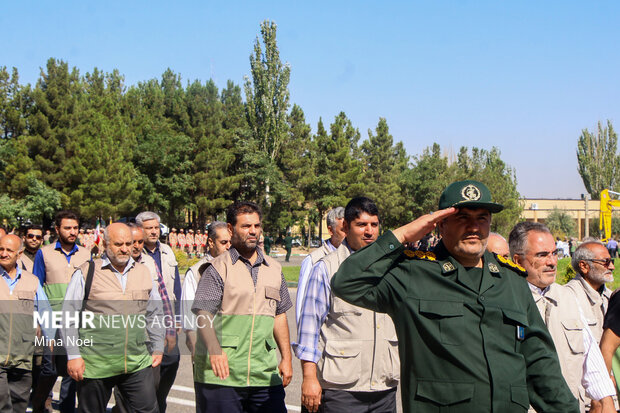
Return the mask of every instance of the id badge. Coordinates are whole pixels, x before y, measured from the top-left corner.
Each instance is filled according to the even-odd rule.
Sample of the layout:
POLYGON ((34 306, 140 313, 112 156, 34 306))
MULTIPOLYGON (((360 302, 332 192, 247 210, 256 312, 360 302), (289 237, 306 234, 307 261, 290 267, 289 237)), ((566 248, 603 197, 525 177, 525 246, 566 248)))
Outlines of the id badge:
POLYGON ((523 326, 519 325, 518 324, 516 331, 516 336, 517 340, 522 341, 524 340, 525 336, 525 329, 523 326))

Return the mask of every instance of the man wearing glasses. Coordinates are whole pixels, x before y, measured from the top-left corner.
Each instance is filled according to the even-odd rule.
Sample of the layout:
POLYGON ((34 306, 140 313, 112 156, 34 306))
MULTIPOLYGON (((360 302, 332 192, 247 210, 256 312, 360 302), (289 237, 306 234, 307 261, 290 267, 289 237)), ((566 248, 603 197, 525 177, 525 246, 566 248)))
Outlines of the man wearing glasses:
POLYGON ((36 254, 42 245, 43 239, 42 227, 38 225, 31 225, 33 226, 26 227, 23 239, 24 243, 24 249, 20 259, 21 263, 20 264, 21 268, 31 273, 33 272, 34 260, 36 254))
POLYGON ((574 293, 585 316, 590 322, 590 329, 599 343, 602 337, 604 317, 608 307, 611 290, 605 286, 605 283, 614 282, 613 271, 615 269, 613 260, 604 244, 597 241, 590 241, 582 244, 576 249, 570 262, 577 275, 566 284, 574 293))
POLYGON ((581 412, 586 412, 592 398, 592 411, 615 412, 612 396, 615 395, 615 388, 608 374, 597 340, 588 326, 589 322, 571 290, 567 287, 555 283, 558 254, 553 236, 545 225, 535 222, 521 222, 514 227, 509 236, 510 253, 515 263, 523 267, 527 272, 527 281, 541 316, 550 333, 557 351, 562 373, 573 395, 578 399, 581 412), (593 401, 600 401, 599 405, 593 401))

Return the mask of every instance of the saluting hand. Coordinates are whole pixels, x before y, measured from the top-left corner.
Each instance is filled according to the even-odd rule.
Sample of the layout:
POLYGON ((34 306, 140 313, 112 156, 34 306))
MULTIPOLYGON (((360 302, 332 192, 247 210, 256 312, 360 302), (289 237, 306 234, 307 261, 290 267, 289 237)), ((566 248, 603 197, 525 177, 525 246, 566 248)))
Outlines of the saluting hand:
POLYGON ((401 243, 412 243, 418 241, 425 235, 435 229, 437 224, 446 218, 456 213, 457 209, 453 207, 448 208, 424 215, 409 223, 401 227, 394 230, 393 233, 401 243))
POLYGON ((76 381, 80 381, 83 379, 83 375, 85 370, 85 363, 83 358, 79 357, 79 358, 68 360, 67 365, 67 372, 70 376, 72 378, 76 381))

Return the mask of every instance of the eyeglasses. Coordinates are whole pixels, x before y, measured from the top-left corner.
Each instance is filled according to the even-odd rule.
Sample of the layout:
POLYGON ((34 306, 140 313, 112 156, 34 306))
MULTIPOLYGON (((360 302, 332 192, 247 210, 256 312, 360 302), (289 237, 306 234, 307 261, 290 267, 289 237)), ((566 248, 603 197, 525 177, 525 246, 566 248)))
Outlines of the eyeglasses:
POLYGON ((607 259, 585 259, 582 261, 590 261, 595 262, 602 265, 606 267, 607 267, 614 261, 610 258, 605 258, 607 259))
POLYGON ((38 240, 42 240, 43 238, 43 236, 42 235, 28 234, 27 233, 26 238, 31 239, 36 238, 38 240))

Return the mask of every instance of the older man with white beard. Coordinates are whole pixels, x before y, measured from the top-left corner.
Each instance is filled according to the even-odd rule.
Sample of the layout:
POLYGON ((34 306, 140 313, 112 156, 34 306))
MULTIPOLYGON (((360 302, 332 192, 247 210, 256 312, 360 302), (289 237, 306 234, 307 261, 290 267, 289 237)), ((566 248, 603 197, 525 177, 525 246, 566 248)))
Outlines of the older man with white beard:
POLYGON ((133 412, 158 412, 157 398, 153 384, 153 368, 161 363, 163 350, 164 332, 161 322, 157 322, 163 315, 158 287, 147 267, 134 261, 131 255, 133 240, 129 227, 121 223, 114 223, 105 228, 103 244, 106 251, 102 258, 83 264, 74 273, 68 286, 62 311, 71 314, 87 311, 93 313, 92 322, 76 326, 74 321, 66 323, 60 331, 68 355, 67 372, 78 384, 79 411, 104 413, 114 386, 118 388, 133 412))
POLYGON ((604 244, 597 241, 590 241, 582 244, 576 249, 571 260, 571 264, 577 275, 565 285, 574 292, 580 307, 583 311, 592 332, 599 343, 602 337, 604 317, 608 307, 611 290, 606 287, 605 283, 613 281, 614 262, 604 244))

